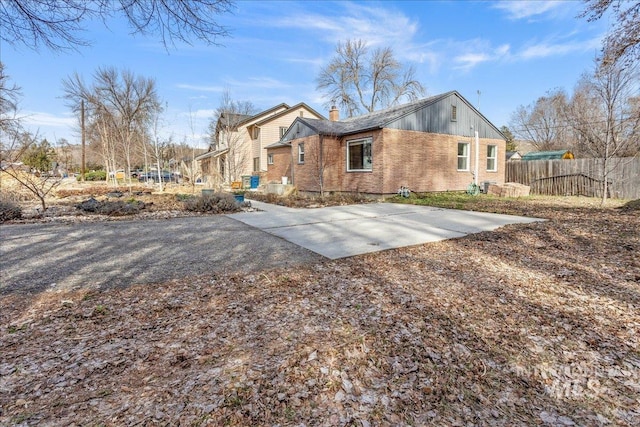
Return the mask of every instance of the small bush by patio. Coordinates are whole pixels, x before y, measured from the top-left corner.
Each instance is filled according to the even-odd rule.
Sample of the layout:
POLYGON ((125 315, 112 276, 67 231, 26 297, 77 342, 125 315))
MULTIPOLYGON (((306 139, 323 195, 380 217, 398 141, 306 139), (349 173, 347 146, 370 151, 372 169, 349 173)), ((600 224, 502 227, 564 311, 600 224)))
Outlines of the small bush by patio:
POLYGON ((207 194, 189 199, 184 202, 184 209, 191 212, 212 213, 226 213, 237 212, 241 210, 241 206, 236 200, 233 194, 221 192, 216 192, 212 194, 207 194))

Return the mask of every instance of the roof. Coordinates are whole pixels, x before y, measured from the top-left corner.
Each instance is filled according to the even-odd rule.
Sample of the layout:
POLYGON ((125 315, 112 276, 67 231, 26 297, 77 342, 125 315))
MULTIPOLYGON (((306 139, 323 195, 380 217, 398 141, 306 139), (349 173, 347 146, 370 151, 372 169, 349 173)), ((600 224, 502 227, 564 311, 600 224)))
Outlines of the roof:
MULTIPOLYGON (((319 113, 309 106, 303 102, 302 102, 290 107, 285 104, 281 104, 281 106, 286 106, 286 109, 279 112, 273 114, 253 124, 255 125, 260 126, 274 119, 290 113, 292 111, 302 107, 319 117, 324 117, 319 113)), ((263 113, 258 114, 262 115, 263 113)))
POLYGON ((214 158, 219 156, 229 151, 228 147, 223 149, 216 150, 214 151, 210 151, 197 156, 196 156, 195 160, 199 161, 204 159, 207 158, 212 157, 214 158))
POLYGON ((488 123, 495 131, 501 135, 500 130, 496 128, 493 124, 470 104, 456 91, 450 91, 445 93, 391 107, 359 116, 337 121, 322 120, 298 117, 294 123, 298 121, 309 127, 315 132, 322 135, 343 136, 371 130, 384 128, 393 122, 411 114, 419 110, 432 105, 450 96, 455 95, 468 105, 474 112, 488 123))
POLYGON ((574 156, 572 152, 568 150, 556 150, 552 151, 544 151, 530 152, 522 155, 522 161, 543 160, 549 160, 570 159, 574 159, 574 156))

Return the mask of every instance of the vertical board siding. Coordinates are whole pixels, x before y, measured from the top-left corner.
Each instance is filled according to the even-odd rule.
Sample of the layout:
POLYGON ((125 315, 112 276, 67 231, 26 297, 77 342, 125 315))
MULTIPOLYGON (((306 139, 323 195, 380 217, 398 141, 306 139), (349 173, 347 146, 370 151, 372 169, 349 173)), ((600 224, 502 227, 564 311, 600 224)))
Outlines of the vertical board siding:
POLYGON ((480 138, 491 139, 502 139, 503 136, 484 118, 457 96, 454 94, 451 95, 425 107, 385 125, 386 128, 405 130, 418 131, 437 134, 455 135, 465 137, 473 137, 477 130, 480 138), (454 122, 451 117, 451 109, 454 104, 456 107, 457 117, 454 122))
MULTIPOLYGON (((581 195, 591 197, 602 197, 604 163, 602 159, 577 159, 573 160, 554 160, 522 161, 506 162, 506 182, 516 182, 531 186, 532 194, 555 195, 581 195)), ((640 158, 633 157, 631 158, 618 158, 610 159, 606 176, 608 183, 608 197, 624 199, 640 199, 640 158)))

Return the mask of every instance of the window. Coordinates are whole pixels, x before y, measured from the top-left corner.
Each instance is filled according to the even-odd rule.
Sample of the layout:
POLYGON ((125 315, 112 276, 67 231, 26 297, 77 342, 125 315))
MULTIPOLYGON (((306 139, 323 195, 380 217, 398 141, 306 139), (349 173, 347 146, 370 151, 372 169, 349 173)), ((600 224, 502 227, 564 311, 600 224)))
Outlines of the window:
POLYGON ((451 121, 457 121, 457 106, 453 105, 451 107, 451 121))
POLYGON ((300 143, 298 146, 298 162, 299 164, 303 164, 304 162, 304 143, 300 143))
POLYGON ((273 165, 274 163, 274 158, 273 153, 269 153, 267 157, 267 164, 269 165, 273 165))
POLYGON ((304 117, 304 111, 301 110, 299 113, 299 115, 300 117, 304 117))
POLYGON ((497 146, 495 145, 488 145, 487 148, 487 171, 497 171, 497 146))
POLYGON ((347 141, 347 171, 368 171, 372 170, 372 138, 364 138, 362 139, 347 141))
POLYGON ((279 135, 281 139, 285 134, 288 128, 286 127, 280 127, 279 130, 279 135))
POLYGON ((258 139, 260 134, 260 128, 258 127, 254 127, 253 130, 253 139, 258 139))
POLYGON ((260 170, 260 159, 259 157, 255 157, 254 159, 253 157, 253 168, 254 172, 256 172, 260 170))
POLYGON ((469 171, 469 154, 470 154, 469 150, 470 144, 468 143, 458 142, 457 161, 457 169, 460 171, 469 171))

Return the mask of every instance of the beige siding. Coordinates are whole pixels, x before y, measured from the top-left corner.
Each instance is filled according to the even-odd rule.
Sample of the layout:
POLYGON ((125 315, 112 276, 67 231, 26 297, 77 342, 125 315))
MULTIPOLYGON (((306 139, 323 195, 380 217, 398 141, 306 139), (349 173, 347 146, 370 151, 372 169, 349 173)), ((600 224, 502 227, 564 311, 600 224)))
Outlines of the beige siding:
POLYGON ((299 107, 294 110, 290 110, 285 114, 274 119, 266 123, 261 126, 260 136, 258 140, 253 143, 253 153, 252 157, 260 157, 261 170, 267 170, 267 151, 265 147, 280 140, 280 127, 289 127, 295 119, 296 117, 300 116, 300 111, 304 111, 304 117, 321 119, 322 118, 314 114, 304 107, 299 107))

